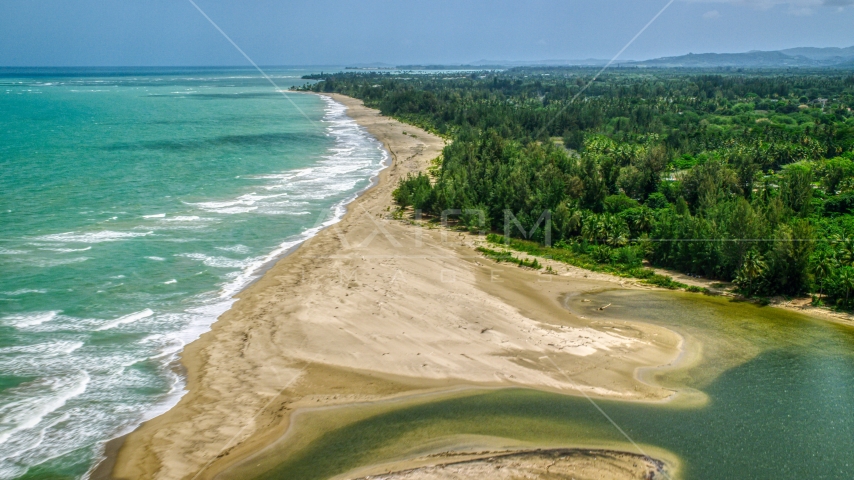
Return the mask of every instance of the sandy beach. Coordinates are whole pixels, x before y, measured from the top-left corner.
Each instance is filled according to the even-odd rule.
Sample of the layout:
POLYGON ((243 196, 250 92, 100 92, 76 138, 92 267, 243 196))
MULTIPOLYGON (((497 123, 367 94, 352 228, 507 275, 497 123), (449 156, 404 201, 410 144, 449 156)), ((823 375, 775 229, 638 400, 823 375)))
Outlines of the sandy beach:
MULTIPOLYGON (((425 170, 440 153, 446 141, 427 132, 386 117, 346 96, 328 95, 347 106, 349 115, 387 146, 393 161, 381 174, 376 185, 353 202, 342 221, 322 231, 269 270, 264 277, 238 295, 239 301, 214 324, 211 330, 186 348, 181 359, 187 371, 188 392, 172 410, 144 424, 126 438, 115 459, 113 478, 140 479, 211 478, 284 436, 295 410, 403 397, 465 386, 533 388, 569 394, 637 401, 661 401, 674 392, 639 381, 638 369, 667 365, 678 359, 683 339, 667 329, 642 323, 619 323, 619 329, 572 314, 561 304, 565 296, 602 288, 618 288, 624 280, 565 267, 553 275, 489 261, 474 250, 480 238, 393 218, 392 192, 400 179, 411 173, 425 170)), ((421 471, 391 478, 437 478, 433 473, 421 471)), ((466 464, 473 473, 481 464, 466 464)), ((577 463, 587 473, 592 467, 577 463)))

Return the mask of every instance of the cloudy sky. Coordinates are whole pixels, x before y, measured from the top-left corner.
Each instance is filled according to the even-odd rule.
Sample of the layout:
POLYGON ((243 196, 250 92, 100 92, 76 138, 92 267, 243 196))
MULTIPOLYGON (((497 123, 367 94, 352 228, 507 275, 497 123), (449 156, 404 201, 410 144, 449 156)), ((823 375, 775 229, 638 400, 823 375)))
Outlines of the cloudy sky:
MULTIPOLYGON (((264 65, 339 65, 376 62, 395 63, 466 63, 485 59, 503 61, 524 60, 612 58, 671 0, 320 0, 304 1, 262 0, 194 0, 256 63, 264 65)), ((246 61, 188 0, 0 0, 0 66, 181 65, 246 65, 246 61)), ((622 59, 641 59, 689 53, 769 50, 803 46, 854 46, 854 0, 674 0, 622 55, 622 59)))

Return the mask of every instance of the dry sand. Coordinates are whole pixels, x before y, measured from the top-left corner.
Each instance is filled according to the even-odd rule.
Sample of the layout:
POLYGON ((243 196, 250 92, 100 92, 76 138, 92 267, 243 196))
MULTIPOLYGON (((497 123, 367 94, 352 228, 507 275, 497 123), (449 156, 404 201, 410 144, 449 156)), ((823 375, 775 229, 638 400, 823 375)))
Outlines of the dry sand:
POLYGON ((462 385, 523 387, 636 401, 656 401, 668 398, 674 392, 638 381, 636 373, 640 368, 670 364, 678 357, 682 339, 673 332, 653 325, 620 323, 619 334, 602 321, 594 325, 561 307, 562 295, 615 285, 620 279, 568 269, 557 276, 492 262, 472 250, 478 238, 392 219, 392 192, 399 180, 410 172, 424 171, 445 145, 441 138, 383 116, 348 97, 330 95, 348 107, 348 114, 386 145, 392 156, 392 165, 381 173, 378 184, 352 203, 343 221, 325 230, 278 263, 257 282, 238 295, 239 301, 213 325, 212 330, 186 348, 181 359, 188 372, 188 392, 172 410, 150 421, 127 437, 116 459, 113 477, 132 479, 210 478, 281 437, 288 430, 290 416, 297 408, 368 401, 439 390, 462 385))

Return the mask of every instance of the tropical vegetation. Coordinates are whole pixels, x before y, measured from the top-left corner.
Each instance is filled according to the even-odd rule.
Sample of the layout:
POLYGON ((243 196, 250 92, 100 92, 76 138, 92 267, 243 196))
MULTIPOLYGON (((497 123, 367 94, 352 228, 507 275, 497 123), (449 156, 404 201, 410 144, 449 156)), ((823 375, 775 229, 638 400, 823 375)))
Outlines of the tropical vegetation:
POLYGON ((620 69, 596 77, 594 69, 525 69, 496 72, 409 74, 346 73, 317 77, 303 88, 318 92, 339 92, 358 98, 387 114, 452 139, 432 172, 404 178, 394 195, 398 204, 438 216, 444 211, 460 210, 460 223, 473 231, 490 230, 514 239, 532 241, 554 254, 559 251, 603 265, 618 265, 625 271, 642 268, 642 262, 708 278, 734 282, 742 293, 755 296, 814 294, 815 300, 844 308, 854 307, 854 112, 854 75, 846 70, 717 72, 620 69))

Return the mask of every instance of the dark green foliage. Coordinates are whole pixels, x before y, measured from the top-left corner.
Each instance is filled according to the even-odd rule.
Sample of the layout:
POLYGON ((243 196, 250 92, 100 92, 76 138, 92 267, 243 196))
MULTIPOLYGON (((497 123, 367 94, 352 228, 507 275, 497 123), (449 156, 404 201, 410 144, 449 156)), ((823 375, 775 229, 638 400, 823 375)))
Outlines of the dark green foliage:
POLYGON ((609 196, 604 199, 604 208, 606 212, 617 214, 629 209, 634 208, 639 206, 639 203, 635 200, 623 194, 618 195, 613 195, 609 196))
POLYGON ((582 131, 575 129, 577 130, 568 130, 564 133, 563 138, 564 146, 569 149, 579 151, 583 148, 584 144, 584 135, 582 131))
POLYGON ((689 169, 702 162, 697 158, 689 154, 683 154, 682 156, 672 161, 672 165, 675 170, 684 170, 689 169))
POLYGON ((836 157, 819 163, 818 170, 821 177, 821 183, 826 193, 831 195, 835 194, 840 190, 847 190, 854 186, 854 162, 848 158, 836 157))
POLYGON ((651 193, 645 202, 645 206, 651 209, 655 210, 665 208, 668 206, 668 201, 665 195, 659 192, 651 193))
POLYGON ((789 165, 784 168, 780 177, 781 183, 781 198, 786 206, 795 214, 801 216, 805 216, 809 213, 813 194, 812 173, 810 166, 803 163, 798 163, 789 165))
POLYGON ((622 265, 630 269, 639 267, 642 265, 643 257, 643 250, 638 246, 626 246, 614 250, 614 251, 611 257, 612 262, 622 265))
POLYGON ((824 211, 828 213, 849 214, 854 213, 854 192, 849 192, 847 193, 831 197, 824 204, 824 211))
POLYGON ((394 200, 403 208, 411 206, 417 210, 424 210, 430 208, 433 200, 433 190, 428 176, 422 173, 418 173, 418 175, 409 175, 399 183, 398 187, 393 193, 394 200))
MULTIPOLYGON (((363 99, 368 106, 451 139, 431 177, 421 175, 405 178, 394 193, 397 203, 438 215, 445 210, 458 210, 460 225, 472 232, 495 231, 509 234, 500 240, 510 248, 596 270, 639 278, 670 289, 678 284, 643 267, 643 261, 704 277, 735 282, 742 293, 762 296, 819 292, 818 301, 847 308, 854 307, 854 154, 854 84, 848 75, 827 70, 819 73, 766 72, 719 74, 699 72, 618 70, 602 75, 576 98, 597 70, 581 69, 518 69, 461 76, 438 73, 403 77, 384 73, 323 75, 319 83, 305 87, 317 91, 337 91, 363 99), (825 105, 804 104, 800 97, 829 99, 825 105)), ((508 253, 489 251, 496 260, 523 264, 508 253)))

